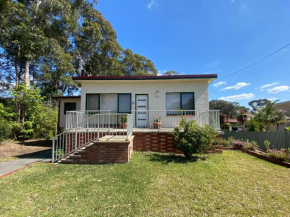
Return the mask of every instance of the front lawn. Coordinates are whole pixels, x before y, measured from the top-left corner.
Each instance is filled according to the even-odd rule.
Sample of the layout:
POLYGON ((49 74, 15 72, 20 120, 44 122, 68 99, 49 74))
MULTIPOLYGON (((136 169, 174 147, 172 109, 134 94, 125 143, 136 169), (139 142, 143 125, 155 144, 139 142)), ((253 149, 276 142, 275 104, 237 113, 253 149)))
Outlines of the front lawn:
POLYGON ((136 216, 211 216, 215 215, 222 216, 287 216, 290 212, 290 170, 286 168, 269 163, 238 151, 226 151, 222 154, 216 154, 206 155, 206 159, 188 162, 170 155, 153 153, 142 153, 134 152, 130 164, 92 165, 65 165, 37 164, 7 177, 0 179, 0 216, 7 216, 136 216))

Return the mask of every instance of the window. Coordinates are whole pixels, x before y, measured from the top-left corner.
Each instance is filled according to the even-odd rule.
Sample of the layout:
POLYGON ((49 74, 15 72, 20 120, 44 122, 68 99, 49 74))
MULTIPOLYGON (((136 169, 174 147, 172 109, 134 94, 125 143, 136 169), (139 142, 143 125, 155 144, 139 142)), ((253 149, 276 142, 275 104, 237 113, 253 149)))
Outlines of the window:
POLYGON ((74 102, 66 102, 68 103, 64 103, 64 115, 66 115, 66 112, 69 111, 76 111, 76 103, 74 102))
MULTIPOLYGON (((166 109, 169 110, 194 110, 194 93, 166 93, 166 109)), ((179 111, 168 111, 167 114, 170 115, 178 115, 179 113, 179 111)), ((188 113, 189 112, 185 113, 188 114, 188 113)))
POLYGON ((86 97, 86 110, 100 110, 100 95, 98 94, 87 94, 86 97))
POLYGON ((131 113, 131 94, 118 94, 118 113, 131 113))

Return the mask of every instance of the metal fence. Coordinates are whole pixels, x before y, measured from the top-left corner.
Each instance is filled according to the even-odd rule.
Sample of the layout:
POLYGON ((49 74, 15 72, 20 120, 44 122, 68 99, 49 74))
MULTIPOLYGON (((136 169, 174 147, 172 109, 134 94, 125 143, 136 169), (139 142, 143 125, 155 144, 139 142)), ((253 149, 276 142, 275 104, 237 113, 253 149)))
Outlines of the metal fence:
POLYGON ((226 131, 222 138, 227 138, 232 137, 236 139, 244 140, 255 141, 258 143, 260 149, 261 149, 266 152, 266 146, 265 148, 264 141, 266 140, 270 141, 270 149, 285 149, 290 148, 290 132, 283 132, 279 131, 277 132, 227 132, 226 131))

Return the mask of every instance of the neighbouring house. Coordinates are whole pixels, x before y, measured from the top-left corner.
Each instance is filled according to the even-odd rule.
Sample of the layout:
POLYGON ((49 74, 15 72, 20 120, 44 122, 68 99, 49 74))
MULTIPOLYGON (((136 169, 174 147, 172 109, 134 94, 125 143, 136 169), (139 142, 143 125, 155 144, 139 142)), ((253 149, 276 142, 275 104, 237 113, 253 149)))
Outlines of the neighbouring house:
POLYGON ((282 110, 286 112, 286 118, 285 120, 275 124, 272 124, 270 127, 270 131, 284 131, 285 127, 286 127, 290 126, 290 101, 287 101, 283 102, 278 102, 274 104, 274 107, 279 110, 282 110))
POLYGON ((210 125, 218 131, 220 129, 219 116, 219 111, 209 111, 208 89, 208 85, 217 78, 217 74, 205 74, 201 75, 150 76, 81 76, 73 77, 73 80, 81 86, 81 96, 66 96, 54 97, 59 103, 59 128, 63 128, 64 132, 60 134, 55 138, 53 148, 53 161, 59 161, 77 163, 98 163, 121 162, 128 162, 133 149, 141 151, 153 151, 181 153, 173 147, 173 128, 178 125, 181 119, 180 113, 189 120, 195 120, 198 124, 202 126, 206 124, 210 125))
POLYGON ((238 121, 237 119, 231 118, 233 119, 228 119, 228 123, 230 123, 230 131, 235 130, 237 130, 238 126, 237 126, 239 122, 238 121))

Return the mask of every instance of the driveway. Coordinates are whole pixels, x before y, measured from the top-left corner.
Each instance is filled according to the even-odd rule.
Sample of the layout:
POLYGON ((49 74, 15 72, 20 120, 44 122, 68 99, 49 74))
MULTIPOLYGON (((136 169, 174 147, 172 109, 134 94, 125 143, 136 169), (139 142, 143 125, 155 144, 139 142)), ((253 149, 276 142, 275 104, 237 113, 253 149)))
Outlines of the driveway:
POLYGON ((50 150, 46 150, 28 154, 25 154, 17 156, 19 159, 13 161, 5 162, 0 162, 0 177, 12 172, 20 169, 36 162, 50 162, 51 160, 51 155, 52 153, 51 148, 50 150))

